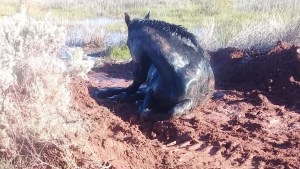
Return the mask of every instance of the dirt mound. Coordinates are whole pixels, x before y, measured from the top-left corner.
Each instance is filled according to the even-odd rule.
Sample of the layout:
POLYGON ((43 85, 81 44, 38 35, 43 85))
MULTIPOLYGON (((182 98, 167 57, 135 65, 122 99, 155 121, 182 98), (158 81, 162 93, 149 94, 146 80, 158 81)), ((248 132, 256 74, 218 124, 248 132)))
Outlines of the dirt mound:
POLYGON ((270 52, 266 53, 256 53, 253 51, 242 51, 238 49, 232 48, 227 48, 221 49, 215 52, 211 52, 211 62, 217 82, 219 87, 235 88, 239 87, 246 88, 271 88, 274 86, 279 86, 294 85, 291 82, 292 79, 300 81, 300 47, 287 45, 282 42, 278 42, 277 46, 273 48, 270 52))
MULTIPOLYGON (((101 159, 111 164, 111 168, 246 168, 300 168, 300 132, 299 83, 297 73, 297 67, 288 67, 287 71, 282 70, 276 71, 277 75, 270 74, 268 69, 265 64, 271 60, 275 62, 276 58, 284 57, 288 59, 277 60, 274 66, 286 63, 290 59, 299 58, 299 54, 294 54, 300 48, 288 46, 282 49, 278 46, 266 54, 258 55, 254 53, 246 57, 247 52, 234 49, 224 49, 213 54, 212 59, 226 60, 223 65, 215 68, 221 70, 224 66, 237 65, 248 57, 255 58, 263 57, 264 64, 260 71, 254 63, 259 64, 261 62, 253 62, 253 70, 260 72, 263 77, 257 77, 257 75, 238 73, 233 70, 228 70, 228 76, 220 79, 218 84, 218 74, 216 74, 218 85, 214 96, 205 107, 197 108, 189 114, 173 120, 152 123, 139 120, 136 105, 111 102, 103 100, 97 103, 89 96, 97 87, 116 86, 126 86, 130 84, 132 75, 130 63, 120 64, 107 64, 103 67, 90 72, 90 82, 78 79, 73 80, 74 97, 76 104, 74 108, 82 112, 82 117, 92 122, 89 139, 101 159), (240 79, 231 84, 224 81, 233 78, 240 79), (263 78, 253 84, 245 85, 257 78, 263 78), (279 79, 290 79, 293 75, 293 80, 283 81, 279 79), (262 85, 267 78, 267 87, 262 85), (270 75, 274 83, 269 83, 270 75), (221 58, 229 55, 231 59, 221 58), (242 60, 238 62, 232 61, 236 59, 242 60), (233 77, 230 73, 235 73, 233 77)), ((294 64, 294 60, 289 64, 294 64)))
POLYGON ((266 53, 257 53, 253 51, 243 51, 233 48, 229 48, 221 49, 215 52, 211 52, 211 62, 216 79, 217 87, 224 89, 235 89, 241 91, 249 91, 258 90, 268 97, 273 103, 292 107, 299 104, 300 96, 300 46, 291 46, 279 41, 278 44, 270 51, 266 53))

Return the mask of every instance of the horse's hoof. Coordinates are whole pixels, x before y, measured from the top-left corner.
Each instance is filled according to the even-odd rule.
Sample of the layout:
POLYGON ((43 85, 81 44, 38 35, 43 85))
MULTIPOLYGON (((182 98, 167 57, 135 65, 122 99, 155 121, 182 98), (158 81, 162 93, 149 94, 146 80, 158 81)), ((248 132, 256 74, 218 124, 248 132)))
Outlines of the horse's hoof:
POLYGON ((140 115, 140 119, 144 121, 149 121, 150 119, 151 110, 147 109, 145 110, 143 110, 140 115))
POLYGON ((126 99, 126 92, 124 92, 120 93, 120 94, 109 97, 107 97, 108 100, 116 102, 124 102, 126 99))
POLYGON ((107 99, 105 98, 109 97, 109 91, 108 90, 104 88, 105 89, 98 89, 98 90, 94 92, 93 96, 94 98, 103 99, 107 99))

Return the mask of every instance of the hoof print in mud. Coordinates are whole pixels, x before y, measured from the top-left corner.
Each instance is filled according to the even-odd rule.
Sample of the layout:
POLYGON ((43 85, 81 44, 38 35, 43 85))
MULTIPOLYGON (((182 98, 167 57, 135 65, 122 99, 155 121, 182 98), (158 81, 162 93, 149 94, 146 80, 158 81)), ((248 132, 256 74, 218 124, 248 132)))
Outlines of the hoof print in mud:
POLYGON ((125 20, 128 30, 128 36, 127 45, 130 51, 133 62, 133 82, 130 86, 123 88, 109 88, 99 89, 98 93, 96 94, 98 98, 104 98, 115 101, 120 100, 127 102, 131 102, 142 101, 141 119, 148 119, 154 121, 168 119, 171 117, 180 116, 187 113, 196 106, 205 104, 211 97, 214 90, 214 85, 215 81, 213 72, 209 63, 207 54, 200 46, 195 36, 184 28, 180 26, 161 21, 149 19, 149 14, 142 19, 135 19, 131 20, 129 15, 125 13, 125 20), (142 91, 141 86, 145 86, 142 91))

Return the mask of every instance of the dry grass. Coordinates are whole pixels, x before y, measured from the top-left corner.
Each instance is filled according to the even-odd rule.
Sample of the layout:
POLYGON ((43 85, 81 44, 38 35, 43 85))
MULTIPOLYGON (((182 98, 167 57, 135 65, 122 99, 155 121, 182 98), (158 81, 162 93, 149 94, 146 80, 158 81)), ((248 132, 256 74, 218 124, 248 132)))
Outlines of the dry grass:
POLYGON ((277 41, 284 41, 293 44, 300 44, 300 15, 296 17, 287 20, 285 17, 280 14, 276 14, 263 17, 258 20, 253 21, 243 24, 241 29, 237 31, 233 31, 230 37, 225 41, 220 41, 218 38, 222 33, 227 34, 229 27, 218 27, 217 23, 213 20, 201 29, 196 30, 195 34, 199 36, 200 43, 205 49, 210 50, 216 50, 220 48, 230 47, 234 47, 242 49, 246 49, 257 50, 262 52, 267 51, 275 45, 277 41))

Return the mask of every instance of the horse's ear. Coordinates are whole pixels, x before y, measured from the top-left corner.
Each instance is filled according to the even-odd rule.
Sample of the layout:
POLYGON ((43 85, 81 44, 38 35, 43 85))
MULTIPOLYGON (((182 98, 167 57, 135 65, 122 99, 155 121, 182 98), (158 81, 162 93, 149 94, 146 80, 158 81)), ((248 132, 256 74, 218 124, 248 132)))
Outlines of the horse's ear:
POLYGON ((126 12, 125 14, 125 22, 127 25, 127 27, 130 23, 131 22, 130 17, 126 12))
POLYGON ((149 19, 150 17, 150 10, 148 13, 144 18, 145 19, 149 19))

